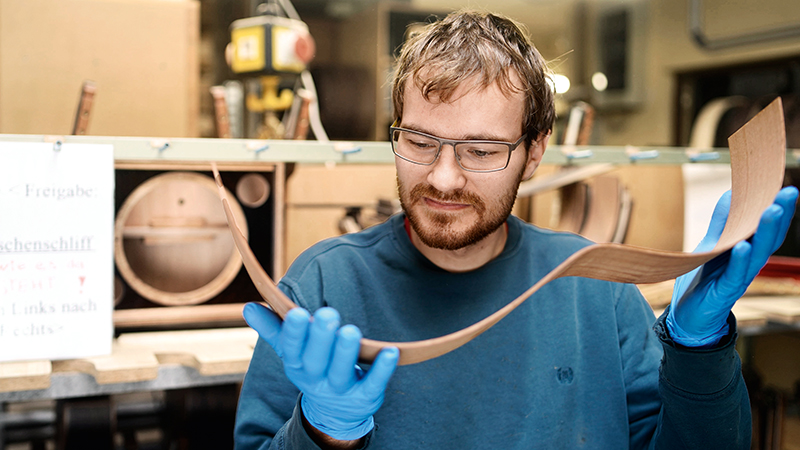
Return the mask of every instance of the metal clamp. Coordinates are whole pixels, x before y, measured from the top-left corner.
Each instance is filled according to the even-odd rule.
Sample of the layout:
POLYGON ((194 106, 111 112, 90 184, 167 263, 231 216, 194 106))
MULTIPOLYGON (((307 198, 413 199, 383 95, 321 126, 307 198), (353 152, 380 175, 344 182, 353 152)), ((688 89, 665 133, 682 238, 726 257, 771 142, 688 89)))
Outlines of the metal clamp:
POLYGON ((170 147, 170 142, 167 140, 152 140, 150 143, 151 148, 156 149, 159 153, 159 154, 166 150, 170 147))
POLYGON ((268 149, 269 149, 269 145, 263 141, 249 141, 246 145, 246 150, 254 152, 255 156, 268 149))
POLYGON ((64 137, 56 135, 45 135, 43 138, 44 142, 53 143, 53 151, 58 152, 62 149, 62 146, 64 142, 64 137))
POLYGON ((719 153, 715 151, 709 152, 687 151, 686 154, 690 162, 698 162, 713 161, 719 159, 720 157, 719 153))
POLYGON ((642 151, 636 147, 630 146, 625 149, 625 153, 627 154, 629 159, 633 162, 643 160, 649 160, 658 158, 660 156, 660 152, 658 150, 654 150, 642 151))

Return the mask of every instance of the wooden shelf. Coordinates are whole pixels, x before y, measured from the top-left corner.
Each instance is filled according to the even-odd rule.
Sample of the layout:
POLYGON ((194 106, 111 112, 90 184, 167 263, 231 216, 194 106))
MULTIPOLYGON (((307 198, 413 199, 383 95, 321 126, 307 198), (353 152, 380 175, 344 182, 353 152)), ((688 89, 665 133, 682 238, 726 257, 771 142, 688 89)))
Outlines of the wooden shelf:
MULTIPOLYGON (((59 136, 0 134, 0 142, 52 142, 114 145, 115 167, 126 169, 131 165, 139 167, 145 161, 156 170, 210 170, 210 161, 216 161, 221 170, 253 170, 252 164, 291 163, 324 164, 394 164, 394 156, 388 141, 369 141, 355 142, 333 141, 329 142, 311 141, 198 138, 168 138, 83 136, 59 136)), ((683 147, 657 146, 638 147, 632 146, 569 146, 549 145, 543 157, 542 164, 567 165, 582 165, 604 163, 625 165, 730 164, 730 159, 726 148, 700 150, 683 147)), ((787 167, 799 166, 800 151, 791 149, 787 153, 787 167)))

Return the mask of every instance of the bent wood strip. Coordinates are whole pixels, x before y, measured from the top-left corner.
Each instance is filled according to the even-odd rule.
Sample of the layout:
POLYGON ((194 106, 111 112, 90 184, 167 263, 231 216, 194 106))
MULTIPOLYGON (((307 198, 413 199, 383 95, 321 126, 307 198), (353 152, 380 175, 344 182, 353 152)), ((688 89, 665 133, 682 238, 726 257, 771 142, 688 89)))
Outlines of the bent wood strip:
POLYGON ((574 167, 563 169, 549 176, 537 177, 521 183, 517 193, 517 198, 531 196, 548 191, 557 189, 607 173, 615 168, 614 164, 606 163, 600 163, 574 167))
POLYGON ((623 186, 616 176, 599 176, 593 180, 590 186, 589 204, 585 223, 579 234, 594 242, 601 243, 607 243, 612 242, 619 223, 623 186))
MULTIPOLYGON (((778 98, 732 136, 729 140, 732 171, 732 196, 729 217, 719 241, 713 251, 702 253, 688 253, 656 250, 620 244, 593 244, 574 253, 524 293, 493 314, 468 327, 453 333, 432 339, 410 342, 390 342, 362 339, 360 359, 365 362, 372 362, 381 349, 387 346, 397 346, 400 351, 399 364, 403 365, 421 362, 443 355, 465 344, 498 322, 544 285, 556 278, 574 276, 629 283, 654 283, 675 278, 692 270, 731 248, 738 242, 749 237, 755 232, 762 213, 773 201, 783 182, 785 163, 785 136, 782 104, 778 98)), ((278 288, 259 263, 236 224, 218 173, 214 165, 214 172, 229 225, 245 266, 256 287, 269 305, 281 318, 296 305, 278 288)))

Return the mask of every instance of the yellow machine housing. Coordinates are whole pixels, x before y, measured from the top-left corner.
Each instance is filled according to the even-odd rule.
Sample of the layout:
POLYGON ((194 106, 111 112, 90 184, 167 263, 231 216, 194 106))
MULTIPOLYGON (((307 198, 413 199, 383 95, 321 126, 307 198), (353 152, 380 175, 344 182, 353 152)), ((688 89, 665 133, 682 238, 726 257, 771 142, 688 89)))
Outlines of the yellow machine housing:
POLYGON ((263 15, 234 21, 231 25, 231 43, 229 49, 229 62, 234 73, 245 75, 265 75, 300 74, 314 57, 315 45, 305 22, 288 18, 269 15, 263 15))

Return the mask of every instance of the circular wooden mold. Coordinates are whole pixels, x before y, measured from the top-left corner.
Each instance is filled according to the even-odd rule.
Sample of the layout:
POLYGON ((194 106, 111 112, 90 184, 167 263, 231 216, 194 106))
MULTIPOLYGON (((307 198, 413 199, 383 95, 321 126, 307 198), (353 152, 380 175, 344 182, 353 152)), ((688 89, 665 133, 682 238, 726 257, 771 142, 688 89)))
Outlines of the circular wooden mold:
POLYGON ((270 193, 270 185, 266 178, 261 174, 255 173, 250 173, 243 176, 237 183, 235 189, 239 202, 245 206, 252 208, 257 208, 261 206, 268 200, 270 193))
MULTIPOLYGON (((130 287, 145 298, 162 305, 192 305, 205 302, 223 291, 235 278, 241 268, 241 258, 234 244, 218 194, 218 188, 212 178, 192 172, 169 172, 151 178, 131 192, 120 208, 115 222, 115 261, 120 274, 130 287)), ((238 223, 247 234, 246 218, 239 204, 233 199, 229 205, 238 223)))

